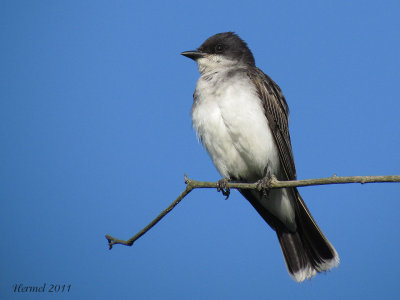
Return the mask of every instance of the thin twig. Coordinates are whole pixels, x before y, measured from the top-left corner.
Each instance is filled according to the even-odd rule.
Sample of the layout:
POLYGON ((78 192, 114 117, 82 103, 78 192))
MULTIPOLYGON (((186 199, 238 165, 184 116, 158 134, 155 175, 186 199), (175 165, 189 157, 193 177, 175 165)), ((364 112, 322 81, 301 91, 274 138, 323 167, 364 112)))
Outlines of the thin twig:
POLYGON ((187 195, 192 191, 195 187, 194 187, 186 181, 187 179, 186 175, 185 173, 185 177, 186 189, 164 210, 152 221, 145 227, 134 236, 128 240, 123 240, 115 238, 109 235, 104 236, 108 239, 109 245, 109 249, 111 250, 113 245, 118 244, 120 244, 128 246, 132 246, 134 242, 138 239, 143 235, 155 225, 166 215, 187 195))
MULTIPOLYGON (((358 176, 340 177, 333 175, 335 176, 324 178, 288 181, 280 181, 273 177, 270 180, 267 188, 269 189, 291 187, 298 187, 320 185, 335 184, 358 183, 364 184, 365 183, 392 182, 400 182, 400 175, 376 176, 358 176)), ((152 221, 134 236, 127 240, 123 240, 115 238, 109 235, 105 236, 109 244, 109 249, 112 249, 112 246, 116 244, 120 244, 128 246, 132 246, 134 242, 142 236, 148 231, 164 217, 185 197, 194 189, 199 188, 218 188, 218 182, 208 182, 192 180, 187 178, 186 173, 185 175, 186 189, 163 211, 152 221)), ((257 183, 242 183, 228 182, 226 187, 234 189, 260 189, 260 185, 257 183)))

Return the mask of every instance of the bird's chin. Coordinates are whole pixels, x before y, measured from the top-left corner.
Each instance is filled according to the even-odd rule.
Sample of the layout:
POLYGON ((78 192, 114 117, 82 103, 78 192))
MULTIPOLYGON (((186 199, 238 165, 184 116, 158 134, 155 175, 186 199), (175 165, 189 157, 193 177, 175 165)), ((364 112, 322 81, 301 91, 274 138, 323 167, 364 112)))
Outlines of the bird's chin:
POLYGON ((237 66, 238 62, 233 60, 228 59, 217 55, 207 55, 207 56, 197 59, 198 67, 199 71, 202 75, 211 72, 225 71, 231 68, 232 67, 237 66))
POLYGON ((218 64, 214 61, 208 57, 202 57, 204 58, 200 58, 197 60, 198 68, 199 71, 202 75, 212 71, 218 68, 218 64))

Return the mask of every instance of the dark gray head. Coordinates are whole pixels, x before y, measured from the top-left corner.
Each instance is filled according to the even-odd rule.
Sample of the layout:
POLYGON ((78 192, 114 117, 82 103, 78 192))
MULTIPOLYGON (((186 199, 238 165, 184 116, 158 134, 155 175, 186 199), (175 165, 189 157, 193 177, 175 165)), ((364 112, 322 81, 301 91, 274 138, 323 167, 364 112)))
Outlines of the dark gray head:
POLYGON ((255 66, 255 60, 250 50, 247 45, 239 36, 232 32, 226 32, 214 35, 209 38, 196 50, 182 52, 183 55, 197 61, 201 73, 215 70, 219 68, 229 67, 239 65, 255 66))

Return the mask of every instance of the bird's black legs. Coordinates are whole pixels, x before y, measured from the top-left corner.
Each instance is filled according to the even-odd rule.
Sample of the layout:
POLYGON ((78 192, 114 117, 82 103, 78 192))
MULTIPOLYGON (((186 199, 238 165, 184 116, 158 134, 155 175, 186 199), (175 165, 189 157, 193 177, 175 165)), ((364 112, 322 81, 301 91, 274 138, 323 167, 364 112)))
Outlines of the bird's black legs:
POLYGON ((217 190, 218 192, 222 192, 223 195, 227 197, 225 199, 226 201, 229 197, 230 193, 230 188, 226 185, 228 184, 230 179, 228 178, 222 178, 222 179, 218 181, 217 186, 217 190))
POLYGON ((276 175, 271 174, 269 170, 268 170, 265 177, 264 177, 258 181, 257 182, 257 189, 260 191, 262 191, 264 196, 267 197, 268 197, 270 190, 270 185, 272 180, 277 178, 274 176, 276 175))

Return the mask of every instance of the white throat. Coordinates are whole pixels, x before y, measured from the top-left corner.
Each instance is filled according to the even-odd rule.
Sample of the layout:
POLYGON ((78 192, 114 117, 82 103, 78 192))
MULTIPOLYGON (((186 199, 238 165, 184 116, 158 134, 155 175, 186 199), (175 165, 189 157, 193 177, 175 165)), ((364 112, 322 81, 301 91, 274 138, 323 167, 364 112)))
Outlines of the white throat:
POLYGON ((240 61, 230 59, 221 55, 213 54, 207 54, 207 55, 197 60, 198 66, 199 71, 201 75, 211 72, 215 72, 221 70, 225 70, 232 67, 240 65, 240 61))

